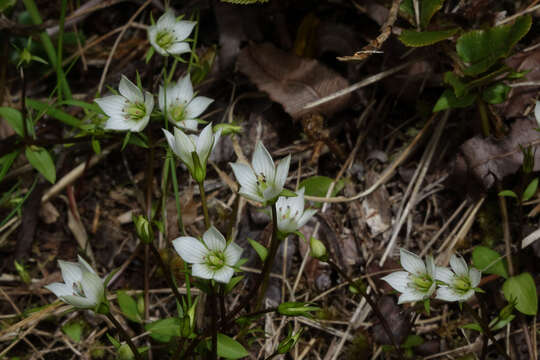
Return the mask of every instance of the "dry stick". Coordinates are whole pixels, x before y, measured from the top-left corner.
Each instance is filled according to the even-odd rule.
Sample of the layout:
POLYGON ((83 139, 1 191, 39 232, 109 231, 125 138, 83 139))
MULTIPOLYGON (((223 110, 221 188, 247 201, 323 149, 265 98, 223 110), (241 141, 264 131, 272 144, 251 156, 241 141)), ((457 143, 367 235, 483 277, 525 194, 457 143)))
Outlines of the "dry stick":
POLYGON ((536 11, 538 9, 540 9, 540 4, 537 5, 532 7, 530 7, 513 15, 502 20, 496 22, 494 26, 498 26, 514 20, 528 13, 536 11))
POLYGON ((359 286, 338 266, 332 261, 328 259, 327 263, 345 279, 349 284, 357 290, 370 306, 381 323, 385 331, 396 351, 400 359, 404 359, 399 345, 395 339, 388 323, 376 304, 366 292, 359 286))
POLYGON ((107 59, 98 87, 98 93, 101 93, 106 77, 113 56, 119 43, 123 36, 125 32, 130 26, 131 24, 138 15, 150 4, 152 0, 148 0, 143 4, 139 8, 123 27, 115 41, 107 59))
MULTIPOLYGON (((450 112, 448 109, 439 123, 431 140, 426 149, 422 158, 420 171, 418 177, 406 206, 405 207, 402 215, 399 219, 395 227, 391 238, 379 262, 379 266, 383 266, 388 256, 393 249, 397 241, 397 238, 401 228, 405 221, 409 213, 415 205, 417 195, 419 191, 431 162, 434 153, 445 125, 448 119, 450 112)), ((433 119, 435 115, 431 118, 433 119)))

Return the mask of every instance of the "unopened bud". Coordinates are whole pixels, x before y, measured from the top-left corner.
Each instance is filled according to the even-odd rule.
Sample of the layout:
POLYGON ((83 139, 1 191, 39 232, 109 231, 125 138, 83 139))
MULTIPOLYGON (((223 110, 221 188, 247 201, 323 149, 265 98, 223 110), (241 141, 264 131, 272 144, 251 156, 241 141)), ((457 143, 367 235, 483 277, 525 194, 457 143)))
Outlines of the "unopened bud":
POLYGON ((192 155, 194 167, 192 176, 196 182, 201 183, 203 182, 206 176, 206 168, 202 166, 198 155, 196 152, 192 152, 192 155))
POLYGON ((327 262, 328 260, 328 256, 326 248, 322 241, 319 240, 312 237, 310 239, 310 245, 311 253, 312 257, 313 257, 323 262, 327 262))
POLYGON ((140 215, 133 217, 133 222, 134 222, 137 235, 142 242, 145 243, 151 243, 153 240, 153 232, 152 227, 150 223, 144 216, 140 215))

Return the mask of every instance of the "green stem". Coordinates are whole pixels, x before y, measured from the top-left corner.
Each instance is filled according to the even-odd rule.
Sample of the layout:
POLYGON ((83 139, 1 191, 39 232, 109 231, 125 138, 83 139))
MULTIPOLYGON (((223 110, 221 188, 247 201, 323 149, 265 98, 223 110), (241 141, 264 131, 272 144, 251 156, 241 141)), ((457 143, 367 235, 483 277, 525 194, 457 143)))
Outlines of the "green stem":
POLYGON ((198 183, 200 192, 201 201, 206 229, 210 228, 210 220, 208 211, 206 195, 205 193, 203 181, 202 181, 198 183))
POLYGON ((109 311, 106 315, 109 320, 111 321, 128 345, 132 351, 134 355, 137 360, 143 360, 143 359, 136 347, 129 336, 125 330, 112 314, 109 311))
POLYGON ((62 94, 68 97, 68 94, 63 94, 64 90, 65 89, 61 86, 62 82, 62 61, 63 53, 62 55, 63 45, 64 29, 65 19, 67 4, 67 0, 61 0, 61 9, 59 23, 58 43, 57 50, 57 56, 56 67, 58 88, 62 91, 58 91, 58 97, 61 102, 62 98, 62 94))
POLYGON ((489 118, 487 114, 486 104, 485 103, 482 99, 478 98, 477 101, 477 106, 479 113, 481 121, 483 135, 487 138, 490 134, 490 125, 489 118))

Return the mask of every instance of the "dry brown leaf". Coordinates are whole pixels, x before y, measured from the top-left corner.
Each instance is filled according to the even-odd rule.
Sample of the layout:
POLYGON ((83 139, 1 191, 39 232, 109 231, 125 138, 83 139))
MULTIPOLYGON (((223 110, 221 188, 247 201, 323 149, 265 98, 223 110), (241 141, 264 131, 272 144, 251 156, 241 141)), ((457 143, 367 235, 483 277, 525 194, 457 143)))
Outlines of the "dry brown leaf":
POLYGON ((42 221, 46 224, 50 224, 55 223, 60 215, 60 214, 54 205, 50 202, 47 202, 43 203, 39 210, 39 215, 42 221))
POLYGON ((249 77, 251 81, 255 83, 260 90, 266 92, 272 100, 281 104, 290 116, 296 119, 310 112, 316 111, 328 116, 342 109, 347 105, 350 95, 343 96, 314 108, 307 110, 303 110, 304 105, 334 93, 348 86, 348 81, 336 72, 328 68, 315 60, 301 58, 293 54, 282 51, 271 44, 266 43, 258 45, 249 45, 240 52, 238 59, 238 69, 249 77))
MULTIPOLYGON (((519 119, 511 127, 510 133, 504 139, 500 140, 489 138, 486 139, 479 136, 471 138, 461 145, 459 155, 455 158, 452 180, 456 182, 459 187, 465 186, 468 190, 472 191, 477 190, 470 186, 473 182, 485 189, 490 188, 497 179, 501 180, 506 176, 515 173, 522 166, 523 156, 520 146, 526 147, 530 145, 534 146, 540 144, 540 133, 535 130, 537 126, 536 122, 531 119, 519 119)), ((540 152, 536 152, 535 157, 535 171, 540 170, 540 152)))

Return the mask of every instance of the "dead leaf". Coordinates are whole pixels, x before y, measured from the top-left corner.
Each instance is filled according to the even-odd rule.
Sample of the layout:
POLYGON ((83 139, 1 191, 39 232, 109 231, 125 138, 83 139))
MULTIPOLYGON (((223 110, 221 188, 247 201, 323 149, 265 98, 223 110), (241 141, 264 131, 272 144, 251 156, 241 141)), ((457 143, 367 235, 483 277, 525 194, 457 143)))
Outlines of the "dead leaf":
POLYGON ((348 81, 336 72, 314 60, 300 58, 294 54, 285 52, 268 43, 258 45, 250 45, 243 49, 239 55, 237 64, 240 71, 248 76, 257 86, 260 90, 266 92, 272 100, 281 104, 290 116, 296 119, 310 112, 316 111, 328 116, 342 109, 347 105, 350 95, 343 96, 314 108, 307 110, 303 110, 304 105, 330 95, 348 86, 348 81))
POLYGON ((60 215, 58 211, 54 205, 50 202, 46 202, 40 207, 39 214, 39 215, 42 221, 46 224, 50 224, 55 223, 60 215))
MULTIPOLYGON (((366 197, 362 202, 363 213, 365 214, 366 222, 371 231, 371 236, 379 234, 389 229, 391 222, 391 209, 388 190, 383 186, 382 186, 366 197)), ((366 187, 368 187, 375 183, 380 176, 373 171, 369 171, 366 176, 366 187)))
MULTIPOLYGON (((497 179, 501 180, 506 176, 515 173, 522 166, 523 156, 520 146, 526 147, 530 145, 535 145, 540 144, 540 134, 535 129, 537 126, 536 122, 531 119, 521 119, 516 121, 512 124, 510 132, 507 137, 501 140, 476 136, 466 141, 460 148, 460 153, 454 161, 454 167, 452 177, 452 182, 459 187, 474 191, 474 185, 478 185, 484 189, 489 189, 497 179)), ((534 171, 540 170, 540 152, 535 152, 535 164, 534 171)))
MULTIPOLYGON (((411 325, 403 309, 395 303, 396 302, 392 296, 383 296, 378 300, 377 305, 380 311, 384 316, 391 329, 394 338, 398 344, 402 344, 403 342, 409 334, 411 329, 411 325)), ((379 323, 373 326, 373 334, 375 342, 388 345, 392 344, 381 323, 379 323)))

